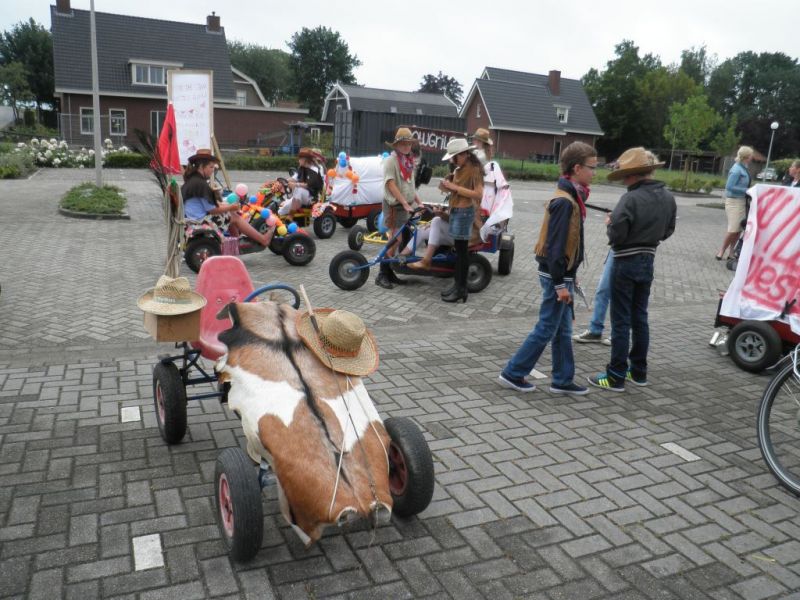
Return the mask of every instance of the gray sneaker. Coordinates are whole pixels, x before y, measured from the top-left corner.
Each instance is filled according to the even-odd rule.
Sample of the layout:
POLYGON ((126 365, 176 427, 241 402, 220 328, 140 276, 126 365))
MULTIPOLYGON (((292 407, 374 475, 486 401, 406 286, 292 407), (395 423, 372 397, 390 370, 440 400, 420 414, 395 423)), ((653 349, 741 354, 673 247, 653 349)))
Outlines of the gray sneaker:
POLYGON ((612 344, 611 339, 609 338, 605 338, 601 341, 604 346, 609 346, 609 348, 612 344))
POLYGON ((574 335, 572 339, 576 342, 581 343, 602 343, 602 334, 597 334, 593 333, 587 329, 581 333, 574 335))

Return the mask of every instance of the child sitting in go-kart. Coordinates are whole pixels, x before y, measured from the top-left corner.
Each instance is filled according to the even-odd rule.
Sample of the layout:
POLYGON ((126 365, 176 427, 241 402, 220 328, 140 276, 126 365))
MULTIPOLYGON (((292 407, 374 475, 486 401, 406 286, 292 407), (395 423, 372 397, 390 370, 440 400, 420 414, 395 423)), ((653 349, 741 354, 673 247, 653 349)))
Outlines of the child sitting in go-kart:
POLYGON ((261 233, 254 228, 237 212, 240 207, 238 203, 226 204, 219 201, 218 196, 208 183, 220 161, 209 150, 201 149, 196 154, 189 158, 187 167, 184 172, 184 183, 181 189, 181 193, 184 200, 184 217, 188 223, 207 223, 229 232, 235 236, 243 234, 265 247, 269 245, 274 232, 274 226, 265 233, 261 233))
POLYGON ((283 216, 292 214, 304 206, 310 206, 315 202, 324 185, 320 167, 316 164, 320 159, 320 155, 309 148, 301 148, 298 154, 298 169, 294 176, 288 180, 288 184, 290 193, 288 198, 282 202, 278 210, 278 215, 283 216))

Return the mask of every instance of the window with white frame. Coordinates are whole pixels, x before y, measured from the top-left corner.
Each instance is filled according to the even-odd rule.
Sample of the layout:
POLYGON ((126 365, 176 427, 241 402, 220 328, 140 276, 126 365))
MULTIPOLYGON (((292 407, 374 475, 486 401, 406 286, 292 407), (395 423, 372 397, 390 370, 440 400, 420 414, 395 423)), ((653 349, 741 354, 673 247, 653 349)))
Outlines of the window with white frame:
POLYGON ((397 113, 398 110, 396 106, 390 106, 390 112, 393 113, 397 113))
POLYGON ((312 127, 314 128, 310 128, 309 132, 309 136, 311 140, 311 141, 318 142, 320 138, 321 132, 320 128, 312 127))
POLYGON ((127 133, 127 128, 126 109, 109 109, 109 124, 110 122, 109 130, 111 136, 125 136, 127 133))
POLYGON ((150 130, 152 135, 157 138, 159 136, 165 120, 166 115, 166 111, 150 111, 150 130))
POLYGON ((416 114, 418 115, 422 115, 423 113, 423 109, 421 108, 416 108, 416 114))
POLYGON ((90 135, 94 133, 93 126, 93 108, 81 107, 80 110, 80 124, 81 134, 86 134, 90 135))
POLYGON ((236 105, 243 107, 247 106, 247 90, 236 90, 236 105))
POLYGON ((556 110, 557 118, 560 123, 566 123, 568 120, 569 107, 558 107, 557 105, 556 110))
POLYGON ((481 105, 479 101, 476 105, 476 118, 481 118, 481 105))
POLYGON ((134 84, 143 85, 162 86, 166 86, 166 67, 162 65, 158 65, 138 63, 131 63, 132 73, 132 80, 134 84))

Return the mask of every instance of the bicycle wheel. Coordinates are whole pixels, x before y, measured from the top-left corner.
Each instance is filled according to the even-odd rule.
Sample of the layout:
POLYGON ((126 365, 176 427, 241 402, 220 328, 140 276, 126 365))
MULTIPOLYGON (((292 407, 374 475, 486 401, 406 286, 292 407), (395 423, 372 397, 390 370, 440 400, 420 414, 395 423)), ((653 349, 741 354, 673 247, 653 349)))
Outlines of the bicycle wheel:
POLYGON ((800 377, 795 373, 793 361, 789 360, 771 379, 761 399, 757 414, 757 434, 760 451, 769 469, 785 488, 800 496, 800 377))

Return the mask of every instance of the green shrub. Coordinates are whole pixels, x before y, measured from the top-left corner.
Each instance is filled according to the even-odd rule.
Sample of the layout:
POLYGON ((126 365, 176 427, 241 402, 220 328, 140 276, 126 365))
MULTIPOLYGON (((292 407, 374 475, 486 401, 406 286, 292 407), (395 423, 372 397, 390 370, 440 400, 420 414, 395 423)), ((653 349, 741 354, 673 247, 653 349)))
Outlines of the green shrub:
POLYGON ((226 168, 230 170, 250 170, 273 171, 286 171, 291 167, 297 167, 298 160, 296 156, 259 156, 239 154, 235 154, 224 158, 226 168))
POLYGON ((121 189, 115 186, 108 185, 98 188, 95 184, 87 182, 71 188, 61 200, 60 206, 65 209, 77 212, 82 212, 96 214, 121 214, 125 208, 126 200, 121 194, 121 189))
POLYGON ((6 154, 12 152, 16 146, 12 143, 8 142, 0 142, 0 154, 6 154))
POLYGON ((35 170, 35 166, 32 158, 29 154, 22 152, 13 152, 0 154, 0 178, 5 179, 18 178, 25 177, 35 170))
POLYGON ((25 127, 35 127, 37 122, 35 110, 29 108, 24 110, 23 117, 23 122, 25 127))
POLYGON ((117 151, 107 153, 104 159, 104 167, 111 168, 149 168, 149 160, 147 156, 143 154, 135 152, 117 151))
POLYGON ((800 160, 800 159, 787 158, 773 161, 769 164, 776 170, 777 177, 779 182, 787 173, 788 169, 791 165, 794 160, 800 160))

